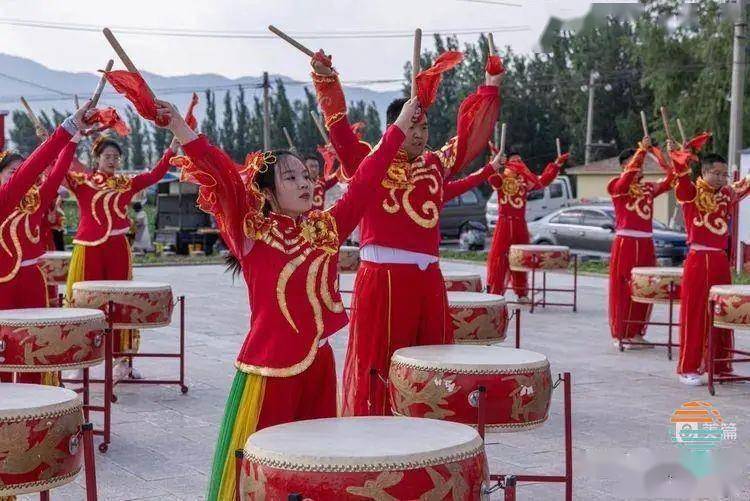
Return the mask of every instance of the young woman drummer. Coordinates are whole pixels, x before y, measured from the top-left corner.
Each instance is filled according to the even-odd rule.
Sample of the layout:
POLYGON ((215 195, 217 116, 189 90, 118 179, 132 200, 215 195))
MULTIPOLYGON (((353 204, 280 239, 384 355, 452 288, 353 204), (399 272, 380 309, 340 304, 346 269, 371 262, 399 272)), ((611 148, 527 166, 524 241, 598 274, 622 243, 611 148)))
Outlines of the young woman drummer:
MULTIPOLYGON (((169 169, 169 161, 175 154, 175 141, 166 151, 158 163, 151 171, 131 177, 117 173, 122 154, 122 148, 115 140, 107 136, 100 136, 93 146, 94 169, 92 173, 72 172, 67 175, 67 185, 78 201, 79 213, 79 225, 73 241, 74 247, 67 282, 67 296, 71 297, 73 284, 86 280, 128 280, 132 278, 131 250, 127 237, 131 227, 131 222, 127 214, 127 207, 136 194, 159 181, 169 169)), ((138 351, 138 332, 134 330, 117 331, 119 340, 115 346, 121 351, 138 351)), ((138 372, 132 371, 131 376, 139 378, 138 372)))
POLYGON ((313 184, 308 170, 297 156, 287 151, 266 152, 249 155, 242 172, 225 153, 191 130, 171 105, 158 101, 159 114, 169 116, 169 127, 182 144, 187 156, 172 160, 183 170, 183 176, 200 185, 198 205, 216 218, 223 239, 240 264, 248 288, 251 313, 250 329, 236 362, 237 371, 229 396, 215 454, 207 500, 232 499, 234 488, 234 451, 244 446, 247 437, 258 429, 295 420, 336 416, 336 377, 333 354, 327 338, 348 323, 337 285, 338 249, 358 223, 372 193, 370 185, 381 179, 403 142, 404 132, 422 114, 416 100, 409 100, 393 126, 388 128, 378 148, 362 162, 345 195, 328 211, 312 210, 313 184))
MULTIPOLYGON (((27 158, 17 153, 0 152, 0 253, 0 309, 48 307, 48 297, 45 276, 38 263, 39 259, 46 249, 41 233, 42 221, 46 214, 45 210, 56 196, 58 188, 71 163, 79 138, 78 132, 88 112, 88 103, 73 115, 67 118, 55 132, 27 158), (42 173, 54 160, 54 165, 45 178, 42 173)), ((30 380, 24 377, 23 382, 40 382, 30 380)))

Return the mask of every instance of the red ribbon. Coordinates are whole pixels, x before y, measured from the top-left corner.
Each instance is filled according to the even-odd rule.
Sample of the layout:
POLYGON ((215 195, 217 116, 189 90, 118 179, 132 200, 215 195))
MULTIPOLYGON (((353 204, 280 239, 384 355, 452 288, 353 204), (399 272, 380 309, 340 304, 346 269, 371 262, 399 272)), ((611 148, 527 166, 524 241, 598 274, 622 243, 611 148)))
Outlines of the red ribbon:
POLYGON ((197 128, 197 120, 194 114, 194 107, 198 104, 199 100, 198 95, 194 92, 192 95, 191 101, 188 108, 185 118, 186 123, 194 132, 197 128))
POLYGON ((434 103, 443 73, 453 68, 463 60, 463 53, 456 51, 448 51, 443 53, 436 59, 431 67, 422 71, 416 76, 417 96, 420 104, 425 111, 428 108, 434 103))
POLYGON ((99 131, 103 131, 112 128, 119 136, 127 136, 130 132, 130 130, 126 123, 122 120, 117 112, 114 108, 108 107, 110 108, 97 109, 91 116, 87 122, 88 125, 92 125, 96 123, 100 124, 99 131))
POLYGON ((117 70, 104 73, 107 80, 117 92, 123 95, 133 104, 140 115, 148 120, 155 122, 159 126, 164 127, 169 124, 169 118, 163 116, 157 120, 157 106, 148 86, 140 74, 122 70, 117 70))

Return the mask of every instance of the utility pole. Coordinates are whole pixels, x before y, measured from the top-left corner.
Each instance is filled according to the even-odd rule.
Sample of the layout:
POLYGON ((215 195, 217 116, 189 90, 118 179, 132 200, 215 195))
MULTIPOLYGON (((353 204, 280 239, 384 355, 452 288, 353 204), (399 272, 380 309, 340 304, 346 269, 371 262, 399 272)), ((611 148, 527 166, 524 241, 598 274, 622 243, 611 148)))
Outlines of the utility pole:
MULTIPOLYGON (((740 154, 743 144, 742 130, 743 124, 742 118, 745 84, 745 75, 747 58, 746 53, 746 0, 737 0, 739 11, 734 26, 733 62, 732 69, 730 120, 728 154, 727 158, 730 170, 730 179, 734 179, 740 173, 740 154)), ((735 267, 738 273, 742 271, 742 245, 739 233, 739 210, 735 209, 733 221, 734 248, 732 253, 735 267)))
POLYGON ((592 70, 590 74, 588 89, 588 101, 587 120, 585 146, 585 158, 584 163, 587 164, 590 162, 591 158, 592 145, 593 123, 594 100, 595 82, 597 75, 596 71, 592 70))
POLYGON ((270 149, 270 94, 269 96, 270 86, 268 73, 264 71, 263 76, 263 143, 265 151, 269 151, 270 149))

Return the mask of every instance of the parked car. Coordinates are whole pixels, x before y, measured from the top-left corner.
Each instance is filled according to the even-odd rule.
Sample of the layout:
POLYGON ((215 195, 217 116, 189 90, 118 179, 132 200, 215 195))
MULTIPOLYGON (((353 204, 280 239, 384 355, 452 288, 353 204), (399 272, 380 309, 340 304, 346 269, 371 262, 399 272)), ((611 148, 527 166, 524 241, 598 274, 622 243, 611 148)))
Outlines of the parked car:
MULTIPOLYGON (((573 200, 573 194, 570 181, 567 176, 562 175, 557 177, 551 184, 543 189, 530 191, 527 196, 526 217, 527 221, 535 221, 562 207, 569 205, 573 200)), ((498 209, 497 192, 493 190, 493 192, 487 203, 486 210, 486 220, 490 231, 494 232, 498 217, 498 209)))
MULTIPOLYGON (((579 205, 561 209, 540 219, 528 225, 532 244, 543 244, 564 245, 578 250, 591 251, 595 253, 609 253, 615 236, 615 218, 614 207, 610 203, 605 205, 579 205)), ((672 260, 672 264, 678 264, 683 261, 687 252, 686 234, 670 230, 661 222, 654 220, 653 224, 654 228, 653 235, 657 258, 672 260)))
POLYGON ((445 238, 460 238, 462 233, 470 230, 470 222, 478 223, 484 226, 486 200, 480 191, 476 188, 466 192, 459 196, 447 201, 444 205, 440 215, 440 229, 441 235, 445 238))

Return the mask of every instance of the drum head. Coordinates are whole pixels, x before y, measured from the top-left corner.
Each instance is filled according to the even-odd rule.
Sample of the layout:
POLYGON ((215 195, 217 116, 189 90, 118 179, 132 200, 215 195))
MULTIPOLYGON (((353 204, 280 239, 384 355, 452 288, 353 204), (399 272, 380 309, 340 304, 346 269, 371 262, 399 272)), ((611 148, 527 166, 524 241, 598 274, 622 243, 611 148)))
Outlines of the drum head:
POLYGON ((295 422, 269 427, 250 435, 245 445, 245 456, 248 460, 276 468, 293 470, 302 469, 309 471, 379 471, 412 469, 439 464, 444 464, 472 457, 482 451, 483 443, 475 429, 465 425, 446 421, 418 418, 394 417, 350 417, 321 419, 295 422))
POLYGON ((392 357, 392 363, 427 370, 445 370, 468 373, 500 373, 512 371, 542 369, 550 366, 547 357, 542 354, 532 351, 494 346, 452 345, 431 345, 410 347, 398 349, 392 357))
POLYGON ((72 259, 72 251, 46 251, 42 256, 42 260, 53 259, 72 259))
POLYGON ((449 306, 477 306, 475 307, 501 305, 505 303, 504 297, 500 295, 476 292, 452 291, 447 291, 449 306))
POLYGON ((529 251, 556 252, 568 252, 570 248, 566 246, 548 245, 522 244, 515 244, 510 247, 511 250, 529 251))
POLYGON ((122 280, 118 281, 86 281, 78 282, 73 285, 74 290, 79 289, 91 291, 112 292, 143 292, 166 291, 171 290, 171 286, 166 283, 129 280, 122 280))
POLYGON ((455 281, 470 280, 479 280, 481 279, 480 275, 476 273, 466 272, 449 271, 447 272, 441 272, 445 280, 455 281))
POLYGON ((104 313, 100 310, 87 308, 28 308, 22 309, 0 310, 0 325, 11 326, 42 325, 58 325, 88 321, 104 321, 105 317, 104 313))
POLYGON ((44 414, 51 412, 66 410, 80 405, 80 397, 73 391, 68 389, 44 385, 13 383, 0 383, 0 420, 44 414))
POLYGON ((724 296, 729 295, 746 296, 750 296, 750 285, 736 284, 738 285, 721 285, 711 286, 710 293, 724 296))
POLYGON ((634 267, 631 272, 631 275, 646 275, 651 276, 674 277, 681 277, 683 274, 683 267, 634 267))

